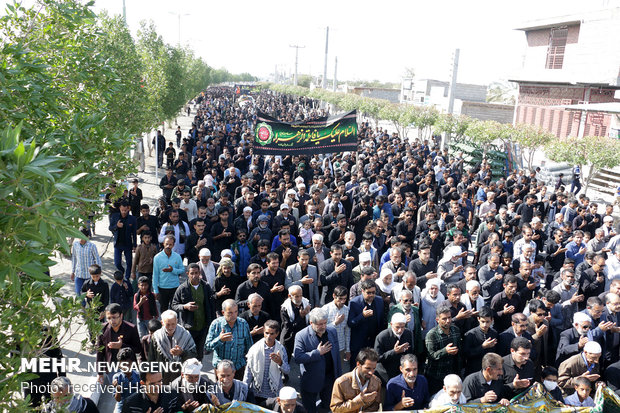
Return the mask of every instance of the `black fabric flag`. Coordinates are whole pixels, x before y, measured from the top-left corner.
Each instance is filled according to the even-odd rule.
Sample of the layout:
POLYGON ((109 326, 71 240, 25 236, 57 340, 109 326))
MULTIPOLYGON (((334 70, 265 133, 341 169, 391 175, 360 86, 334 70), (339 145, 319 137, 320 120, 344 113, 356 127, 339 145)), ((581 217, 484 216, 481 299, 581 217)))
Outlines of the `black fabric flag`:
POLYGON ((344 114, 328 118, 321 118, 304 122, 287 123, 279 121, 261 112, 257 113, 257 122, 253 147, 256 154, 275 155, 334 153, 357 150, 357 133, 356 110, 344 114))

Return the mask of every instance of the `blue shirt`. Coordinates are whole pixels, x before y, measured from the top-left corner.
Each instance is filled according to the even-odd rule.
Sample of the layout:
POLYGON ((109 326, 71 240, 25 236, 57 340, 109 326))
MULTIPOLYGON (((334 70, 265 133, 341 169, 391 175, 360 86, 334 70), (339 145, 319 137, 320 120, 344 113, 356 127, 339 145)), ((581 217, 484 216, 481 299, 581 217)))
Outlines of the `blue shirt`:
POLYGON ((567 250, 565 254, 566 258, 570 258, 574 260, 574 266, 576 267, 583 262, 585 257, 585 253, 581 254, 578 253, 581 248, 585 248, 587 246, 582 242, 581 245, 577 245, 574 241, 572 241, 566 245, 567 250))
POLYGON ((580 401, 577 393, 576 392, 564 398, 564 403, 567 405, 577 407, 594 407, 595 405, 592 398, 590 396, 582 402, 580 401))
POLYGON ((242 244, 237 241, 233 244, 232 248, 232 260, 238 264, 237 268, 238 268, 241 276, 246 278, 247 274, 247 269, 250 263, 251 258, 249 246, 248 242, 242 244), (235 248, 238 249, 239 255, 237 256, 235 252, 235 248))
POLYGON ((384 411, 394 410, 394 406, 402 400, 402 392, 405 391, 405 396, 414 399, 414 405, 407 410, 417 410, 422 409, 427 406, 430 398, 427 381, 425 377, 421 375, 417 375, 413 390, 408 386, 402 374, 389 380, 387 384, 385 404, 383 407, 384 411))
POLYGON ((181 256, 172 250, 170 257, 163 250, 154 257, 153 264, 153 292, 157 294, 159 293, 159 288, 176 288, 180 285, 179 276, 185 272, 185 270, 181 256), (169 266, 172 266, 172 270, 170 273, 161 271, 169 266))
POLYGON ((102 263, 96 247, 93 243, 89 241, 82 245, 79 240, 75 240, 72 246, 72 271, 77 278, 86 279, 91 279, 90 274, 88 271, 88 267, 93 264, 97 264, 101 267, 102 263))
POLYGON ((235 364, 235 368, 238 369, 246 365, 246 360, 245 356, 253 344, 248 323, 243 319, 238 317, 232 329, 223 316, 212 321, 205 343, 205 349, 213 352, 212 361, 214 368, 220 360, 225 359, 231 360, 235 364), (232 341, 224 342, 219 339, 219 335, 222 330, 233 333, 233 337, 232 341))
POLYGON ((382 208, 379 208, 376 204, 373 208, 373 219, 376 219, 375 220, 380 218, 382 212, 384 212, 388 215, 389 219, 389 222, 392 223, 394 219, 394 216, 393 216, 391 204, 385 202, 382 208))
POLYGON ((114 374, 112 381, 116 380, 118 385, 122 386, 121 395, 121 399, 118 403, 119 407, 122 407, 124 400, 131 395, 137 392, 140 387, 140 379, 139 375, 136 371, 132 371, 129 378, 122 372, 118 372, 114 374))
MULTIPOLYGON (((279 235, 276 235, 273 240, 272 243, 271 247, 271 251, 275 251, 281 244, 279 237, 279 235)), ((290 237, 290 241, 293 246, 297 246, 297 240, 291 233, 290 237)))

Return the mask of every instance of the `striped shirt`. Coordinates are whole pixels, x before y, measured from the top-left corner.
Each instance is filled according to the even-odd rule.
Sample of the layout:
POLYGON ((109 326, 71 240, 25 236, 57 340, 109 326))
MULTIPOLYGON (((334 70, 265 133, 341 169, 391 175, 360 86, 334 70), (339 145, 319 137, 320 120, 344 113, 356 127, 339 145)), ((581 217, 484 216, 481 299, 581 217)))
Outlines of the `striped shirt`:
POLYGON ((324 306, 325 310, 326 308, 328 319, 328 324, 331 324, 335 328, 338 335, 338 341, 340 346, 339 351, 350 352, 350 328, 347 323, 349 312, 348 306, 344 305, 339 310, 333 301, 324 306), (340 324, 336 325, 334 322, 336 317, 341 314, 345 315, 344 316, 344 320, 340 324))
POLYGON ((246 365, 246 360, 245 355, 253 344, 248 323, 243 319, 238 317, 232 328, 230 326, 222 315, 212 322, 205 343, 205 349, 208 351, 213 351, 212 363, 215 368, 218 362, 223 359, 231 360, 235 364, 235 368, 238 369, 246 365), (226 342, 222 342, 219 337, 222 330, 226 332, 232 332, 233 336, 233 340, 226 342))
POLYGON ((269 347, 264 343, 264 353, 265 357, 264 362, 264 372, 262 380, 262 385, 260 390, 254 395, 263 398, 269 398, 276 397, 271 389, 269 384, 269 380, 271 360, 270 355, 274 352, 274 347, 269 347))
POLYGON ((74 273, 76 277, 84 279, 90 279, 90 275, 88 271, 88 266, 95 264, 102 266, 102 263, 96 247, 93 243, 88 241, 83 246, 78 239, 72 244, 72 273, 74 273))

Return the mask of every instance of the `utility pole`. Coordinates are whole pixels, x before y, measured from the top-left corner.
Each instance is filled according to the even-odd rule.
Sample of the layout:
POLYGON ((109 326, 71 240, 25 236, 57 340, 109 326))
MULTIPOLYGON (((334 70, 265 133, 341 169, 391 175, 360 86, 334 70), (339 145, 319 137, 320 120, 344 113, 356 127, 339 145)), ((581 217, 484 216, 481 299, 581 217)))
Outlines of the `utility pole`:
POLYGON ((335 57, 334 75, 333 84, 333 91, 336 92, 337 88, 337 75, 338 59, 339 58, 335 57))
POLYGON ((300 48, 305 48, 305 46, 295 45, 291 45, 288 47, 295 48, 295 64, 294 81, 294 85, 297 86, 298 82, 298 53, 300 48))
POLYGON ((453 63, 451 73, 451 81, 449 90, 448 113, 451 114, 453 113, 454 105, 455 92, 457 81, 458 68, 460 49, 455 49, 453 63))
MULTIPOLYGON (((453 59, 453 63, 451 73, 451 80, 449 89, 448 104, 448 113, 452 114, 454 110, 454 105, 455 93, 457 82, 458 67, 459 59, 460 49, 456 48, 454 54, 453 59)), ((442 147, 442 149, 446 148, 451 138, 450 134, 443 134, 444 136, 442 147)))
POLYGON ((126 25, 127 25, 126 14, 126 7, 125 0, 123 0, 123 20, 125 24, 126 25))
POLYGON ((329 33, 329 27, 327 27, 326 30, 326 36, 325 53, 324 68, 322 84, 322 88, 326 90, 327 84, 327 73, 328 53, 329 33))

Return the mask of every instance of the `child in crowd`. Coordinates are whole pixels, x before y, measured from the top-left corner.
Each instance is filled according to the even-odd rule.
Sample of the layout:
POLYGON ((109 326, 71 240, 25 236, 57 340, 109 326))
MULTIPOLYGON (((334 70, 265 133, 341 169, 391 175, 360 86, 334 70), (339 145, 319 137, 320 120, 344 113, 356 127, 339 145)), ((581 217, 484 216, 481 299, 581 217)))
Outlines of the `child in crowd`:
POLYGON ((507 230, 504 234, 504 239, 502 242, 503 248, 503 252, 513 254, 513 250, 514 244, 512 240, 513 238, 512 232, 508 231, 507 230))
POLYGON ((141 338, 147 335, 149 322, 154 319, 157 320, 159 317, 159 313, 157 305, 157 301, 151 290, 151 280, 146 276, 141 276, 138 280, 138 292, 134 295, 133 302, 133 307, 137 315, 137 326, 139 335, 141 338))
POLYGON ((536 284, 536 288, 541 287, 541 282, 546 282, 546 277, 544 264, 545 260, 543 255, 542 257, 539 253, 535 258, 534 264, 531 271, 531 274, 534 279, 536 284))
POLYGON ((565 404, 576 407, 595 407, 593 400, 590 396, 591 388, 591 384, 589 380, 585 377, 577 377, 574 382, 574 386, 575 392, 571 395, 567 396, 564 400, 565 404))
POLYGON ((117 358, 119 365, 121 371, 114 374, 112 383, 115 388, 114 398, 117 403, 115 407, 114 413, 119 413, 122 411, 123 403, 130 395, 138 392, 140 384, 140 378, 138 372, 132 369, 132 363, 135 362, 135 354, 131 348, 126 347, 120 349, 117 355, 117 358))
POLYGON ((301 241, 303 247, 308 248, 312 245, 312 237, 314 233, 312 229, 312 222, 310 219, 306 219, 302 225, 301 223, 299 234, 301 241))
POLYGON ((558 371, 555 367, 549 366, 542 369, 542 374, 543 384, 545 388, 551 395, 554 399, 560 402, 564 403, 562 392, 557 383, 558 381, 558 371))
POLYGON ((124 273, 121 271, 115 271, 113 275, 115 280, 111 287, 110 294, 110 303, 116 303, 121 306, 123 313, 123 319, 129 322, 133 322, 132 301, 133 293, 133 289, 130 283, 124 279, 124 273))
POLYGON ((140 356, 142 361, 146 361, 152 337, 153 334, 162 327, 162 323, 157 319, 153 319, 148 322, 148 334, 144 335, 141 339, 141 345, 142 347, 140 356))

